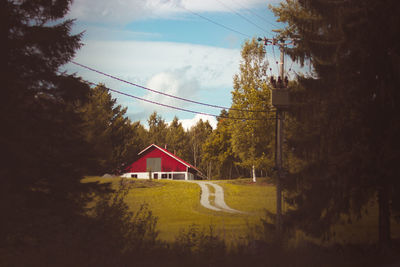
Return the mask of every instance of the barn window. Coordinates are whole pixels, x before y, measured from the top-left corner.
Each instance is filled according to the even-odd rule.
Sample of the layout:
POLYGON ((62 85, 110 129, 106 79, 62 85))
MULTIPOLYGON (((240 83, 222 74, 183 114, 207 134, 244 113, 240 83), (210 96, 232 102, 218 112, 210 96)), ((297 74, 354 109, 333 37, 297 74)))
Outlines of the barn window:
POLYGON ((137 174, 131 174, 131 178, 137 178, 137 174))
POLYGON ((168 178, 171 179, 172 178, 172 174, 168 174, 168 178))
POLYGON ((168 176, 168 174, 165 174, 165 173, 161 175, 162 180, 163 179, 166 179, 168 176))
POLYGON ((173 179, 176 180, 185 180, 185 174, 179 173, 177 174, 173 174, 173 179))

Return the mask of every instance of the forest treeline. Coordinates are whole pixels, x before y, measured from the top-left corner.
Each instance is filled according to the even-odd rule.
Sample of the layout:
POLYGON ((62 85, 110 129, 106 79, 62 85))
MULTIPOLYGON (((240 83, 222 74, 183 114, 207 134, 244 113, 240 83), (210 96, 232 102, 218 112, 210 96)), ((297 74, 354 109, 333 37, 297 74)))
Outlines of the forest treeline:
MULTIPOLYGON (((229 118, 228 112, 222 111, 218 121, 217 128, 213 129, 208 120, 200 120, 194 125, 188 129, 184 129, 177 116, 169 124, 155 111, 147 118, 148 128, 139 121, 133 122, 126 116, 126 109, 116 104, 116 101, 104 85, 99 85, 89 89, 88 101, 79 108, 79 114, 82 119, 82 131, 84 139, 90 147, 88 159, 90 163, 87 170, 87 175, 102 175, 106 173, 111 173, 117 175, 123 173, 126 166, 136 160, 138 153, 152 143, 166 149, 190 163, 202 171, 208 179, 228 179, 251 176, 251 168, 257 159, 257 174, 266 176, 268 168, 273 164, 268 165, 263 147, 258 150, 264 152, 263 157, 259 159, 258 155, 252 155, 248 150, 248 144, 244 143, 245 139, 236 141, 238 148, 235 154, 232 144, 232 136, 246 138, 240 130, 238 136, 232 133, 235 127, 246 125, 244 119, 238 122, 229 118), (251 155, 253 160, 248 159, 251 155)), ((251 149, 255 150, 255 144, 251 149)))
POLYGON ((80 106, 79 113, 83 121, 83 134, 86 141, 90 146, 92 167, 87 174, 123 173, 125 167, 134 161, 138 153, 152 143, 165 148, 201 170, 205 176, 211 179, 228 179, 240 177, 251 177, 253 167, 258 176, 266 176, 272 173, 274 165, 274 112, 270 104, 270 88, 266 81, 267 62, 265 58, 265 50, 263 44, 253 39, 248 41, 243 45, 242 60, 240 71, 234 78, 234 89, 232 93, 232 109, 221 111, 216 129, 213 129, 207 120, 200 120, 189 129, 185 130, 176 116, 169 124, 156 112, 152 113, 147 120, 148 128, 138 121, 134 122, 127 118, 126 113, 127 109, 118 105, 105 85, 101 84, 93 88, 89 88, 88 101, 80 106))

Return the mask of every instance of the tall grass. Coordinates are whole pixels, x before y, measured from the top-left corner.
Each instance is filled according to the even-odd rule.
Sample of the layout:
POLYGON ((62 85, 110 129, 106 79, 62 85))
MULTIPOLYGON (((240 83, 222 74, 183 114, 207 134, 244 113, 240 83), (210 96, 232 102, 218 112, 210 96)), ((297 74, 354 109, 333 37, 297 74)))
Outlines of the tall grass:
MULTIPOLYGON (((151 236, 151 242, 147 242, 148 246, 138 254, 137 246, 128 246, 126 250, 122 252, 113 252, 118 256, 113 263, 125 266, 241 266, 249 265, 254 266, 377 266, 399 262, 399 246, 396 246, 382 254, 375 246, 368 244, 339 244, 321 247, 321 243, 310 242, 306 239, 302 239, 294 246, 289 246, 287 242, 279 246, 274 237, 274 228, 268 228, 268 224, 262 224, 260 219, 265 208, 273 209, 274 187, 267 185, 256 185, 244 183, 219 182, 227 191, 226 202, 233 208, 251 212, 251 215, 236 215, 215 212, 207 210, 199 206, 199 200, 200 188, 195 184, 170 181, 144 181, 132 180, 132 183, 126 183, 127 189, 122 197, 113 198, 112 205, 105 205, 105 211, 114 206, 124 214, 131 216, 129 210, 139 212, 141 220, 136 221, 136 225, 147 225, 148 235, 141 233, 139 237, 151 236), (218 225, 212 222, 219 220, 226 226, 228 222, 237 227, 241 233, 240 238, 231 244, 227 242, 235 240, 221 233, 218 229, 218 225), (174 232, 171 236, 163 234, 161 230, 174 232), (155 231, 154 222, 158 222, 157 227, 161 232, 155 231), (148 209, 143 210, 143 202, 147 203, 148 209), (126 206, 119 200, 124 199, 126 206), (255 218, 252 223, 248 218, 255 218)), ((106 180, 91 178, 84 182, 95 181, 112 182, 115 187, 120 183, 121 179, 106 180)), ((133 237, 129 237, 123 242, 127 242, 133 237)), ((142 238, 138 240, 148 240, 142 238)))

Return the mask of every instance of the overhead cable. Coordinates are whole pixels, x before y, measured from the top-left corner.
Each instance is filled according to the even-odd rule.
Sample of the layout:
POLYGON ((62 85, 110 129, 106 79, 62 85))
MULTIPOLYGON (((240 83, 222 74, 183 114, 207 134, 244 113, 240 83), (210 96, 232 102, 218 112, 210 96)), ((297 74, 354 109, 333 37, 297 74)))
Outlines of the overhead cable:
POLYGON ((117 77, 98 70, 74 61, 70 62, 74 64, 84 68, 102 75, 124 83, 138 87, 151 92, 166 96, 168 97, 177 99, 195 104, 206 106, 214 108, 229 110, 242 111, 240 112, 267 113, 271 111, 267 110, 249 110, 233 108, 216 105, 201 102, 192 100, 169 94, 149 88, 146 87, 141 85, 130 82, 117 77))
POLYGON ((211 19, 204 16, 189 9, 182 6, 179 6, 183 9, 199 17, 212 23, 228 30, 236 33, 246 37, 249 38, 251 38, 251 36, 244 33, 238 31, 234 29, 224 25, 211 19))
MULTIPOLYGON (((273 120, 277 119, 275 117, 263 118, 253 118, 237 117, 233 117, 221 115, 218 115, 202 112, 192 110, 165 104, 154 101, 139 97, 117 90, 104 86, 102 86, 106 89, 115 93, 123 95, 132 98, 149 103, 173 109, 190 113, 208 116, 217 118, 221 118, 235 120, 247 121, 247 120, 251 121, 266 120, 273 120)), ((81 80, 91 85, 97 86, 97 84, 86 80, 81 80)))
POLYGON ((226 8, 228 9, 238 16, 254 26, 262 30, 263 32, 268 33, 265 29, 259 26, 250 20, 248 19, 244 16, 237 12, 232 8, 222 2, 218 0, 215 0, 218 2, 226 8))
POLYGON ((260 19, 273 26, 279 28, 279 26, 275 25, 277 24, 271 22, 267 20, 263 17, 259 15, 255 12, 250 9, 249 9, 245 7, 241 4, 240 3, 233 0, 231 1, 233 2, 239 6, 243 9, 254 15, 260 19))

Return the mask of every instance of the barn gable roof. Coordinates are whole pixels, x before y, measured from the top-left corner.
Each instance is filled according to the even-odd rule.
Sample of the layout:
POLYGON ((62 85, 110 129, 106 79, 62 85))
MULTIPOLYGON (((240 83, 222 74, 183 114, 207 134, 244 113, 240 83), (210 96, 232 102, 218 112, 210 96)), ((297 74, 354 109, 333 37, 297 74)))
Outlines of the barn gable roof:
POLYGON ((140 155, 145 152, 152 147, 154 147, 158 149, 166 154, 171 157, 178 161, 186 166, 186 167, 191 168, 195 170, 200 173, 202 173, 197 168, 183 160, 167 150, 160 147, 154 144, 151 144, 140 152, 137 154, 140 155))

